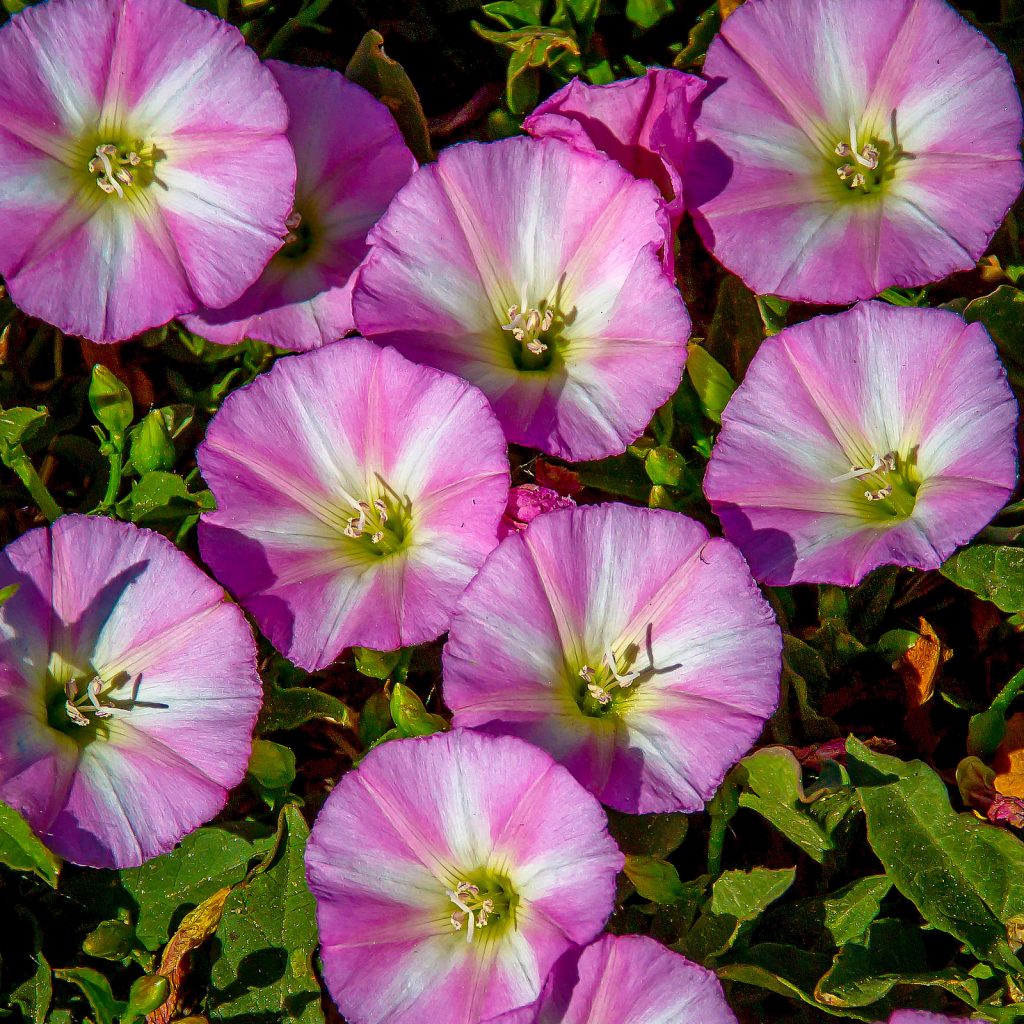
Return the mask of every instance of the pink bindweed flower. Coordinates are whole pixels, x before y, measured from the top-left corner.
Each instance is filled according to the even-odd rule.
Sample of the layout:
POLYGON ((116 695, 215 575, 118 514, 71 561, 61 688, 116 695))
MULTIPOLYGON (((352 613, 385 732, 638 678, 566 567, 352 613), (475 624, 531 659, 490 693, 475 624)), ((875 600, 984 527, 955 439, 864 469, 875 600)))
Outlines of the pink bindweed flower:
POLYGON ((684 212, 683 173, 694 138, 693 123, 696 104, 705 87, 704 81, 696 76, 665 68, 650 68, 643 77, 626 79, 603 85, 589 85, 576 78, 537 107, 523 123, 524 129, 535 138, 552 137, 561 139, 586 151, 603 153, 620 163, 636 177, 653 180, 665 199, 673 225, 678 225, 684 212))
POLYGON ((582 152, 557 139, 512 138, 491 144, 467 143, 444 150, 435 164, 419 168, 369 235, 371 249, 354 289, 353 308, 362 333, 419 361, 465 377, 486 393, 509 439, 570 460, 594 459, 620 452, 641 433, 653 413, 678 387, 690 322, 681 297, 661 267, 667 224, 663 203, 651 183, 638 181, 618 164, 599 154, 582 152))
POLYGON ((1005 58, 944 0, 748 0, 727 19, 709 48, 703 71, 710 82, 696 120, 697 143, 686 176, 686 203, 710 251, 755 291, 818 303, 844 303, 873 296, 890 286, 919 286, 975 265, 1021 188, 1021 107, 1012 72, 1005 58))
POLYGON ((729 768, 749 749, 778 702, 781 633, 738 551, 727 540, 711 539, 702 525, 677 513, 609 503, 551 512, 536 519, 524 533, 507 537, 486 561, 455 610, 443 656, 444 697, 457 725, 520 736, 546 749, 607 805, 631 813, 699 810, 714 793, 729 768))
POLYGON ((555 966, 541 998, 531 1007, 523 1007, 495 1019, 487 1024, 680 1024, 687 1020, 704 1024, 736 1024, 736 1018, 726 1002, 720 983, 714 973, 665 948, 651 937, 632 935, 605 935, 579 952, 567 953, 555 966))
POLYGON ((199 525, 200 550, 211 570, 237 597, 277 649, 299 666, 311 670, 326 666, 351 644, 385 651, 434 639, 444 631, 457 598, 497 540, 496 531, 508 494, 508 461, 502 431, 481 392, 461 379, 410 362, 391 349, 381 350, 362 338, 353 338, 279 361, 270 372, 229 396, 211 423, 196 457, 217 502, 218 510, 204 515, 199 525))
POLYGON ((331 994, 349 1024, 472 1024, 536 1000, 554 962, 572 946, 588 942, 599 933, 615 903, 615 877, 625 861, 606 831, 606 819, 598 803, 544 752, 519 740, 457 730, 416 739, 391 741, 371 751, 357 769, 345 775, 328 798, 315 823, 306 853, 307 877, 316 901, 325 979, 331 994))
POLYGON ((762 344, 726 409, 703 487, 728 536, 743 552, 756 578, 771 585, 818 581, 850 586, 884 563, 932 570, 987 524, 1011 494, 1016 480, 1016 404, 986 328, 944 310, 900 308, 870 301, 838 315, 818 317, 785 330, 762 344))
POLYGON ((525 484, 510 489, 506 509, 499 525, 499 539, 513 533, 522 532, 537 516, 549 511, 564 508, 575 507, 575 502, 571 497, 563 496, 551 488, 532 484, 525 484))
POLYGON ((0 588, 17 584, 18 590, 0 608, 0 798, 21 812, 37 835, 59 855, 77 864, 114 868, 135 866, 170 849, 186 834, 213 817, 223 807, 229 790, 243 779, 250 755, 252 731, 262 698, 251 631, 240 610, 185 555, 159 534, 102 518, 67 515, 50 527, 29 531, 0 553, 0 588))
POLYGON ((48 0, 14 15, 0 31, 0 157, 5 171, 0 179, 0 269, 13 300, 25 311, 72 333, 105 343, 125 339, 202 305, 219 306, 235 300, 256 278, 281 243, 294 196, 295 162, 285 134, 288 112, 271 75, 235 28, 178 0, 48 0))
POLYGON ((203 309, 183 319, 189 329, 216 343, 232 344, 251 337, 285 349, 306 350, 339 339, 354 327, 350 302, 355 270, 367 251, 364 236, 417 166, 387 106, 337 72, 268 61, 290 111, 288 138, 295 150, 298 172, 295 202, 284 247, 273 257, 257 282, 237 300, 223 309, 203 309))

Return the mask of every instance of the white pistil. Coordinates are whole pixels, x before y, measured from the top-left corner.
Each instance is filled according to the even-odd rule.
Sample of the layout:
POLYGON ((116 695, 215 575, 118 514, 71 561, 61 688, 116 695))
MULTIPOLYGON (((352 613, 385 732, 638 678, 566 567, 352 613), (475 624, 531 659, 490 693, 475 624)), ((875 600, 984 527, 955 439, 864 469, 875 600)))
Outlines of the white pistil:
MULTIPOLYGON (((897 458, 895 451, 891 451, 883 455, 876 453, 872 456, 873 461, 871 466, 867 467, 852 466, 849 472, 833 477, 830 482, 837 483, 867 477, 876 474, 884 479, 888 473, 895 471, 897 458)), ((869 501, 881 501, 892 495, 893 487, 892 483, 885 482, 880 488, 865 490, 864 497, 869 501)))
POLYGON ((880 158, 880 150, 871 143, 865 143, 862 149, 858 143, 856 119, 851 115, 848 122, 849 130, 849 141, 839 141, 834 148, 834 154, 844 158, 851 158, 855 163, 846 162, 835 169, 841 181, 848 181, 851 188, 867 188, 867 178, 856 165, 869 170, 877 170, 880 158))
POLYGON ((103 684, 101 679, 97 676, 87 685, 87 692, 88 698, 93 707, 98 718, 107 718, 111 716, 110 710, 102 707, 99 702, 99 695, 102 689, 103 684))
POLYGON ((602 663, 610 677, 609 681, 603 686, 597 680, 597 671, 589 665, 585 665, 580 668, 578 674, 587 683, 587 691, 601 706, 606 706, 612 702, 611 690, 617 687, 621 689, 628 689, 632 684, 645 670, 641 669, 623 672, 619 672, 616 657, 611 646, 607 646, 602 657, 602 663))

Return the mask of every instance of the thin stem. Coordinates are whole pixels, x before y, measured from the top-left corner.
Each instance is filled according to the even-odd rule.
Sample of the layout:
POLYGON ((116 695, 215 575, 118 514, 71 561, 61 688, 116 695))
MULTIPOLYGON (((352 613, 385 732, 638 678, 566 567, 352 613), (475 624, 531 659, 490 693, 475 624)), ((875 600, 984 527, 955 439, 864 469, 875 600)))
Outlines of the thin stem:
POLYGON ((50 523, 54 522, 62 515, 62 511, 37 472, 21 445, 16 445, 3 455, 4 463, 16 473, 28 491, 39 510, 50 523))
POLYGON ((123 452, 117 448, 109 457, 109 473, 107 485, 103 498, 100 503, 99 510, 104 511, 110 508, 115 502, 119 493, 121 484, 123 464, 123 452))
POLYGON ((287 21, 274 35, 265 48, 263 54, 264 58, 275 57, 296 31, 304 28, 322 28, 317 25, 317 19, 330 7, 332 0, 313 0, 306 3, 298 13, 287 21))

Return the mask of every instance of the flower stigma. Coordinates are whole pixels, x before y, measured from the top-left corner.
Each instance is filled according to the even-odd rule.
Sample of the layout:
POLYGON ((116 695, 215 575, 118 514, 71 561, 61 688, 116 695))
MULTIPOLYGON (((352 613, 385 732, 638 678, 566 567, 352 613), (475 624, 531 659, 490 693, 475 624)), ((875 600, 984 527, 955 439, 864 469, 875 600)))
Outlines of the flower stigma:
POLYGON ((368 552, 378 556, 388 555, 402 547, 406 538, 409 508, 398 506, 382 497, 376 497, 369 500, 358 500, 345 493, 349 504, 343 513, 344 526, 341 531, 345 537, 358 542, 368 552))
POLYGON ((901 458, 895 450, 883 454, 873 453, 871 465, 852 465, 849 471, 831 478, 830 483, 837 484, 854 481, 859 485, 867 485, 862 492, 863 498, 875 507, 870 518, 883 519, 908 516, 913 512, 919 480, 911 459, 901 458))

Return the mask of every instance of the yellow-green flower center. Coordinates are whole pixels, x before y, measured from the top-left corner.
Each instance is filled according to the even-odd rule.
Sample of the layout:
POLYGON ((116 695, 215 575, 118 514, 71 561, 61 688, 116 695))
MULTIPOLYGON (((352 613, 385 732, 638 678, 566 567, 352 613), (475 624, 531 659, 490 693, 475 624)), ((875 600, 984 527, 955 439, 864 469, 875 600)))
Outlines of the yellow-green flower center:
POLYGON ((511 358, 518 369, 527 371, 548 369, 557 354, 565 319, 555 305, 544 299, 535 306, 529 304, 525 287, 519 303, 507 307, 507 322, 500 325, 502 331, 506 332, 511 358))
POLYGON ((913 512, 921 479, 913 459, 909 457, 901 457, 895 450, 882 454, 874 454, 870 462, 862 465, 852 465, 849 471, 832 478, 831 483, 849 488, 852 498, 863 516, 868 519, 883 522, 910 517, 913 512))
POLYGON ((486 928, 489 935, 515 925, 515 916, 518 899, 507 878, 483 870, 470 872, 458 880, 454 887, 445 890, 449 907, 453 907, 448 920, 454 932, 463 933, 467 942, 472 943, 477 932, 486 928))
POLYGON ((93 179, 96 187, 104 194, 123 200, 129 198, 136 190, 148 187, 155 178, 155 166, 157 154, 154 146, 138 140, 122 141, 100 141, 88 155, 86 170, 93 179))
POLYGON ((394 553, 402 548, 406 542, 410 523, 410 510, 407 504, 402 504, 393 495, 387 494, 353 501, 345 511, 346 523, 342 533, 365 554, 371 558, 383 557, 394 553))
POLYGON ((859 127, 855 118, 851 116, 848 125, 848 136, 836 141, 827 159, 843 192, 853 197, 862 197, 876 194, 882 191, 888 182, 895 178, 900 161, 914 158, 911 154, 906 153, 898 140, 894 110, 889 127, 889 138, 885 138, 882 133, 873 129, 866 130, 859 127))

